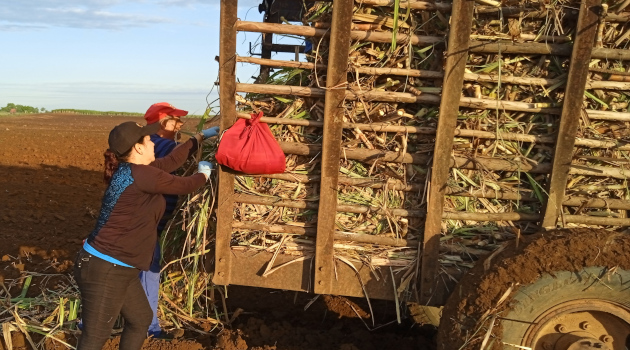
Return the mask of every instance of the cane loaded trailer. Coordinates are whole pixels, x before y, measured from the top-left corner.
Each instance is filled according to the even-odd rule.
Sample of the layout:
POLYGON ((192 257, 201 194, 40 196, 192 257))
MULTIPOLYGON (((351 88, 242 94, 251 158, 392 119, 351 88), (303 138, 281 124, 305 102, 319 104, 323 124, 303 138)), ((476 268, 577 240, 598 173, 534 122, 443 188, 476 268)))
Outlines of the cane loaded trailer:
POLYGON ((237 19, 237 0, 221 0, 219 78, 222 131, 260 111, 286 156, 285 174, 249 175, 219 168, 214 284, 239 285, 397 301, 398 306, 412 301, 429 312, 443 305, 437 341, 440 349, 627 349, 630 345, 630 240, 624 230, 630 225, 627 176, 629 172, 630 30, 630 1, 531 1, 457 0, 442 2, 407 0, 263 1, 259 8, 266 13, 263 23, 237 19), (236 55, 236 32, 261 33, 260 57, 236 55), (237 83, 236 70, 247 64, 260 65, 260 74, 255 83, 237 83), (277 52, 295 53, 295 60, 278 58, 277 52))

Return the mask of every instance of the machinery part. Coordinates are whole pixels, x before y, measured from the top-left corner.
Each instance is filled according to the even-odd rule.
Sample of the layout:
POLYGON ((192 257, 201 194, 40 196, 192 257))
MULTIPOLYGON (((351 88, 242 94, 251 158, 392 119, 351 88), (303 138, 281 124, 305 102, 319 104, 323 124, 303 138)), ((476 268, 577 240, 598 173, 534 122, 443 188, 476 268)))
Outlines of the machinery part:
POLYGON ((630 271, 617 269, 611 270, 601 267, 588 267, 579 272, 559 271, 552 276, 548 274, 543 276, 533 283, 519 289, 511 299, 512 308, 503 315, 502 325, 503 329, 502 342, 510 344, 516 344, 538 350, 545 349, 543 344, 549 344, 553 350, 589 349, 587 345, 594 349, 626 350, 626 340, 630 333, 630 295, 623 283, 630 280, 630 271))
POLYGON ((610 348, 596 339, 590 338, 585 338, 575 342, 566 349, 569 350, 597 350, 595 349, 604 350, 610 350, 610 348))
POLYGON ((521 240, 520 247, 514 243, 492 258, 491 264, 487 261, 478 264, 461 279, 445 305, 438 335, 438 350, 458 349, 463 350, 499 350, 527 349, 536 350, 582 350, 591 349, 624 350, 630 349, 630 262, 628 252, 630 248, 630 235, 610 231, 586 229, 573 229, 552 231, 527 237, 524 245, 521 240))

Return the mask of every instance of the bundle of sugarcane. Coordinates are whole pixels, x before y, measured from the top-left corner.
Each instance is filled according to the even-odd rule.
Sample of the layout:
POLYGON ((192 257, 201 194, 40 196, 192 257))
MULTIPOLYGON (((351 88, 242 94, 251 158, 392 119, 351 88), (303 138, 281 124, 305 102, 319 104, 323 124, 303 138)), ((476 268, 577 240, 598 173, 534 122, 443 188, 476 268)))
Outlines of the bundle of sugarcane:
MULTIPOLYGON (((473 52, 469 57, 464 87, 459 120, 454 155, 480 163, 477 170, 452 169, 451 188, 459 196, 451 196, 447 202, 453 210, 483 213, 499 213, 518 212, 519 222, 510 221, 484 222, 477 220, 448 220, 446 230, 460 244, 470 247, 497 247, 501 240, 536 230, 548 196, 546 192, 554 149, 553 144, 559 129, 559 119, 564 100, 571 51, 561 44, 575 39, 577 18, 574 10, 580 7, 579 2, 561 2, 549 4, 529 3, 519 10, 518 18, 506 7, 492 9, 476 6, 480 16, 474 20, 471 46, 488 46, 510 37, 514 44, 504 46, 507 52, 501 52, 502 46, 496 45, 496 52, 473 52), (510 161, 517 168, 506 171, 490 158, 510 161), (487 229, 490 234, 480 236, 478 228, 487 229), (513 49, 526 42, 530 46, 520 46, 518 55, 513 49), (536 42, 545 43, 545 47, 539 46, 536 42), (550 54, 544 48, 551 47, 550 54), (457 237, 459 233, 469 237, 457 237)), ((629 224, 576 215, 582 214, 623 218, 628 205, 618 199, 627 199, 623 166, 625 158, 622 134, 612 135, 612 130, 626 129, 621 125, 630 115, 626 111, 630 85, 619 81, 628 67, 627 62, 600 59, 594 50, 590 65, 591 73, 587 81, 579 137, 567 189, 562 225, 569 227, 581 225, 614 227, 629 224), (607 82, 597 72, 607 72, 607 82), (617 214, 611 209, 622 209, 617 214)), ((618 18, 605 16, 599 23, 597 39, 593 48, 606 47, 606 38, 622 38, 609 30, 602 40, 602 29, 619 27, 618 18)))
MULTIPOLYGON (((354 97, 344 101, 344 122, 356 126, 344 129, 342 136, 342 157, 340 161, 334 253, 336 258, 347 263, 364 264, 374 269, 384 266, 396 267, 397 274, 414 270, 425 205, 423 185, 427 171, 427 154, 432 151, 433 141, 421 134, 407 132, 407 126, 414 126, 418 129, 435 127, 436 105, 427 105, 421 109, 405 100, 388 102, 368 97, 354 97), (377 123, 395 128, 380 131, 371 127, 377 123)), ((267 117, 278 119, 303 119, 305 123, 274 122, 270 129, 287 155, 287 169, 284 174, 268 176, 236 176, 235 219, 239 221, 232 238, 233 249, 257 249, 279 254, 290 254, 303 257, 312 256, 315 246, 317 211, 324 203, 319 202, 320 159, 324 105, 323 96, 280 96, 261 91, 237 98, 241 112, 263 111, 267 117)), ((374 74, 373 70, 440 67, 441 56, 433 44, 425 46, 357 43, 352 45, 349 61, 350 75, 347 88, 350 93, 375 92, 385 96, 391 92, 435 92, 436 75, 417 89, 404 78, 374 74)), ((267 81, 272 92, 272 85, 309 87, 318 88, 326 86, 326 73, 322 68, 327 63, 328 45, 326 38, 311 38, 313 51, 307 55, 309 63, 300 67, 279 68, 267 81)), ((371 14, 370 8, 356 8, 354 28, 393 28, 408 33, 412 32, 411 17, 397 23, 387 16, 371 14)), ((314 28, 329 28, 331 3, 319 3, 307 11, 303 21, 314 28)), ((240 59, 245 62, 254 60, 240 59)))
MULTIPOLYGON (((590 73, 584 98, 579 137, 567 190, 569 201, 565 202, 564 213, 568 215, 585 214, 595 216, 626 217, 624 213, 615 213, 601 205, 592 206, 591 198, 627 199, 627 192, 618 190, 614 192, 598 191, 592 184, 620 185, 626 182, 623 167, 625 152, 617 145, 623 142, 623 134, 611 135, 611 129, 622 130, 627 126, 621 126, 630 115, 627 111, 627 101, 630 90, 630 84, 623 83, 623 76, 628 67, 627 62, 603 59, 594 52, 589 67, 590 73), (602 167, 596 171, 584 171, 595 167, 602 167), (581 199, 571 201, 571 194, 581 199), (607 164, 615 167, 604 168, 607 164)), ((505 143, 505 138, 499 142, 500 134, 509 132, 543 136, 544 142, 520 143, 519 147, 502 147, 508 149, 497 151, 507 157, 525 159, 534 164, 551 162, 553 135, 558 132, 560 108, 564 100, 569 62, 567 52, 559 52, 555 55, 534 54, 526 55, 503 54, 491 55, 472 55, 472 61, 495 65, 489 72, 496 73, 495 82, 480 81, 470 86, 475 98, 483 97, 517 102, 536 103, 537 113, 527 114, 518 110, 518 105, 511 111, 498 107, 492 119, 497 138, 494 144, 505 143)), ((502 17, 500 11, 498 18, 475 22, 479 35, 494 37, 511 36, 518 41, 527 42, 537 41, 555 45, 575 39, 577 19, 571 9, 579 8, 579 2, 544 5, 544 10, 534 16, 517 19, 502 17)), ((599 23, 594 48, 627 46, 629 42, 623 35, 625 24, 618 24, 616 16, 606 16, 609 5, 604 3, 602 19, 599 23)), ((548 176, 540 174, 527 174, 526 180, 530 181, 533 197, 539 200, 529 203, 527 210, 536 213, 546 198, 544 190, 548 176)), ((584 224, 591 226, 601 225, 604 221, 585 218, 574 218, 574 223, 562 223, 569 227, 584 224)), ((622 1, 612 6, 618 15, 625 6, 622 1)), ((543 8, 540 4, 531 4, 532 7, 543 8)))
MULTIPOLYGON (((538 231, 545 205, 555 143, 566 90, 566 83, 579 9, 578 1, 514 3, 478 0, 474 21, 451 159, 432 159, 442 91, 445 39, 449 29, 450 3, 389 0, 357 0, 353 15, 347 84, 336 88, 345 88, 344 110, 334 252, 337 258, 374 267, 391 265, 414 268, 418 242, 422 240, 431 164, 449 161, 452 165, 446 191, 448 197, 442 223, 441 263, 466 269, 480 256, 498 249, 504 240, 538 231)), ((301 25, 286 32, 305 33, 314 50, 307 54, 307 62, 279 61, 238 57, 237 62, 253 63, 276 69, 262 87, 240 85, 238 90, 249 94, 237 97, 239 112, 262 112, 273 121, 271 129, 287 156, 287 171, 283 174, 264 176, 237 176, 233 249, 255 249, 306 257, 313 255, 318 209, 327 203, 318 203, 321 149, 328 45, 332 8, 330 2, 320 2, 306 9, 301 25)), ((616 3, 600 23, 584 103, 585 108, 566 200, 567 225, 583 223, 598 225, 592 216, 627 207, 624 202, 591 201, 589 197, 604 196, 625 200, 627 194, 622 160, 626 155, 622 142, 627 121, 628 63, 605 58, 609 55, 628 61, 629 54, 604 50, 628 46, 627 3, 616 3), (590 213, 586 221, 575 214, 590 213), (618 168, 599 166, 607 162, 618 168)))
MULTIPOLYGON (((227 313, 225 307, 225 293, 222 287, 215 286, 211 281, 212 271, 206 268, 213 253, 215 232, 213 220, 211 216, 216 203, 216 178, 212 176, 207 185, 183 198, 161 237, 161 242, 164 265, 162 269, 159 304, 159 311, 161 324, 165 330, 188 330, 204 334, 223 327, 223 322, 227 320, 227 313)), ((182 175, 190 175, 197 167, 197 162, 203 160, 212 161, 217 147, 216 141, 206 141, 194 160, 187 164, 182 171, 182 175)), ((197 129, 201 130, 212 112, 210 107, 199 121, 197 129)))
MULTIPOLYGON (((598 58, 591 60, 586 88, 584 105, 586 112, 581 115, 578 137, 587 140, 596 140, 607 145, 596 147, 582 143, 577 143, 573 161, 575 170, 569 178, 567 186, 567 195, 588 199, 563 208, 566 215, 583 215, 588 216, 568 226, 598 225, 602 227, 617 227, 624 225, 623 220, 613 220, 628 218, 626 210, 630 208, 625 202, 630 198, 627 185, 628 163, 628 132, 630 117, 628 106, 630 99, 630 62, 598 58), (583 169, 591 170, 584 173, 583 169)), ((595 48, 627 49, 630 44, 630 25, 627 19, 623 21, 628 12, 624 12, 629 4, 626 0, 602 5, 604 21, 600 21, 597 31, 595 48)))
MULTIPOLYGON (((539 169, 541 164, 549 164, 553 155, 552 145, 541 143, 534 136, 552 136, 558 126, 558 119, 566 78, 567 58, 536 53, 503 53, 499 45, 497 51, 488 53, 476 52, 470 54, 467 62, 460 110, 453 153, 456 157, 478 163, 474 170, 463 166, 451 169, 449 196, 446 202, 446 211, 455 218, 444 221, 447 242, 477 250, 478 254, 471 254, 463 259, 470 261, 471 257, 498 248, 503 240, 511 239, 519 234, 534 233, 538 228, 536 223, 546 200, 547 174, 539 169), (492 220, 491 215, 515 213, 514 220, 505 215, 506 220, 492 220)), ((480 16, 474 19, 471 38, 477 45, 486 45, 508 39, 515 43, 566 43, 571 39, 566 35, 575 25, 575 21, 563 20, 565 4, 558 3, 545 6, 543 13, 530 17, 526 9, 520 18, 509 17, 508 9, 477 6, 480 16)), ((533 3, 526 6, 534 9, 539 5, 533 3)))

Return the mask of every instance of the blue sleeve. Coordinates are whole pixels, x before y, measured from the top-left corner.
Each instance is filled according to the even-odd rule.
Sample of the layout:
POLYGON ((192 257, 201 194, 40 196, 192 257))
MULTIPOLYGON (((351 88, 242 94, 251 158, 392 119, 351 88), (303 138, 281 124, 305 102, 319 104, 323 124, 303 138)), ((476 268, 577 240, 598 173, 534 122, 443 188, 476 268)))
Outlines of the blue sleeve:
POLYGON ((152 141, 154 142, 155 146, 154 152, 156 158, 162 158, 168 155, 178 144, 173 140, 168 139, 160 137, 152 137, 152 141))
POLYGON ((195 138, 191 138, 186 142, 177 146, 173 151, 166 156, 161 158, 156 158, 150 165, 158 168, 169 173, 174 171, 183 165, 187 158, 191 156, 198 148, 198 143, 195 138))

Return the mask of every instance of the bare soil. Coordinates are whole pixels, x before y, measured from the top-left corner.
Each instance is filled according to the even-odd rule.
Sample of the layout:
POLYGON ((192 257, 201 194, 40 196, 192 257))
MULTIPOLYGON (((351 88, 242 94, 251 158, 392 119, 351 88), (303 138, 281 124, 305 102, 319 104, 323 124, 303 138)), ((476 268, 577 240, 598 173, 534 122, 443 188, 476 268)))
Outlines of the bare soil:
MULTIPOLYGON (((142 118, 48 114, 0 118, 0 243, 0 283, 19 277, 22 271, 70 272, 74 255, 94 225, 105 186, 102 182, 102 155, 107 145, 107 136, 112 127, 124 121, 135 120, 142 123, 142 118)), ((230 328, 220 333, 200 336, 196 333, 187 333, 173 341, 147 340, 144 350, 250 349, 273 349, 277 350, 310 349, 370 350, 375 349, 435 349, 435 330, 421 327, 409 319, 397 326, 394 305, 390 302, 373 302, 374 314, 370 314, 364 300, 322 295, 305 310, 306 306, 315 296, 310 294, 232 286, 228 288, 227 308, 230 313, 243 309, 230 328), (389 324, 373 331, 367 329, 389 324)), ((13 339, 14 349, 27 349, 27 343, 14 332, 13 339)), ((114 336, 104 349, 116 349, 119 339, 114 336)), ((46 349, 63 349, 61 345, 46 341, 46 349)), ((77 338, 68 335, 67 343, 74 344, 77 338)), ((197 123, 193 120, 186 125, 191 128, 197 123)), ((29 293, 37 293, 39 288, 31 288, 29 293)))

